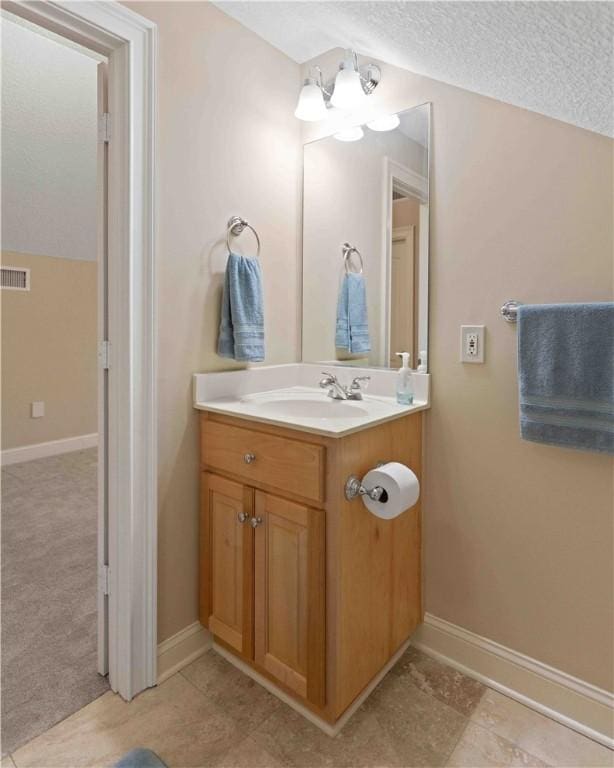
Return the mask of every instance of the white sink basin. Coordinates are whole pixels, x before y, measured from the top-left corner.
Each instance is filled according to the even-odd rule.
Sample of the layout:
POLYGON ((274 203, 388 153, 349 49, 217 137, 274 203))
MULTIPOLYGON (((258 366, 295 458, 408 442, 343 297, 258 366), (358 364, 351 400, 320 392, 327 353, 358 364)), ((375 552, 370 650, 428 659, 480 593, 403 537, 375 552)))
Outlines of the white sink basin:
POLYGON ((332 420, 354 418, 367 417, 370 413, 356 401, 335 400, 327 397, 324 393, 321 399, 312 398, 290 399, 274 399, 244 398, 242 402, 257 404, 258 412, 266 417, 289 418, 334 419, 332 420))
MULTIPOLYGON (((361 401, 334 400, 328 397, 326 391, 316 386, 305 386, 295 381, 301 371, 310 383, 320 375, 321 366, 299 365, 258 368, 226 373, 199 374, 195 376, 194 405, 197 409, 257 422, 261 422, 332 437, 339 437, 428 407, 428 402, 417 400, 412 406, 400 405, 393 398, 367 392, 361 401), (281 386, 256 388, 261 380, 265 383, 274 384, 277 380, 281 386)), ((366 372, 375 379, 385 376, 385 388, 394 393, 395 372, 366 372)), ((347 374, 343 383, 349 383, 347 374)))

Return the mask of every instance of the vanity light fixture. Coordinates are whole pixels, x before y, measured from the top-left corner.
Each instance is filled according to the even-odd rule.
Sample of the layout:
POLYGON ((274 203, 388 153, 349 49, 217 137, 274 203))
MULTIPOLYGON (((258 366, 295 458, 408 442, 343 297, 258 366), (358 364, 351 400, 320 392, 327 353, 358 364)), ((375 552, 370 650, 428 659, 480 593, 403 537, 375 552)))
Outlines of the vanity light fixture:
POLYGON ((366 123, 371 130, 380 132, 393 130, 400 125, 400 120, 397 114, 393 114, 391 115, 383 116, 366 123))
POLYGON ((349 142, 357 141, 363 138, 364 134, 362 127, 358 126, 347 128, 334 134, 334 138, 340 141, 349 142))
POLYGON ((315 68, 318 72, 317 78, 311 76, 306 79, 300 93, 296 109, 294 113, 297 118, 308 122, 318 121, 326 118, 327 112, 321 80, 321 72, 319 68, 315 68))
POLYGON ((340 64, 339 71, 335 79, 333 91, 331 98, 331 104, 339 109, 350 110, 360 106, 364 103, 367 95, 363 89, 357 62, 356 54, 351 51, 346 51, 344 59, 340 64))
POLYGON ((312 68, 318 73, 316 78, 312 73, 305 81, 300 93, 295 113, 296 118, 307 121, 315 121, 323 119, 327 116, 327 108, 335 107, 344 110, 350 110, 361 106, 364 102, 365 98, 373 92, 381 80, 381 72, 379 67, 374 64, 359 66, 357 55, 353 50, 346 50, 335 79, 325 86, 322 79, 322 73, 318 66, 312 68))

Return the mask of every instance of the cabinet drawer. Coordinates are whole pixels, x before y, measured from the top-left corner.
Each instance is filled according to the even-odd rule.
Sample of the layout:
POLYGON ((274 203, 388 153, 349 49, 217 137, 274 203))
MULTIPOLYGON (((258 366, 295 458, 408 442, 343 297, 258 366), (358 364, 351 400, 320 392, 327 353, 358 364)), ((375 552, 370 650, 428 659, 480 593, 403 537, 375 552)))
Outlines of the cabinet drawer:
POLYGON ((313 444, 211 421, 206 421, 202 433, 202 460, 205 465, 236 476, 246 481, 259 483, 309 499, 320 502, 324 501, 324 447, 313 444))

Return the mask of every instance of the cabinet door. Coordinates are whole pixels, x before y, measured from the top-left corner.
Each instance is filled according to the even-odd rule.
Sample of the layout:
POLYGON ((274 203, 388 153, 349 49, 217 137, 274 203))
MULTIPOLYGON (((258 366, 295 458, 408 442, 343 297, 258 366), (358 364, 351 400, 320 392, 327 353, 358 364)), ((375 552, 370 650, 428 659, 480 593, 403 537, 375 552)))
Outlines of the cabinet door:
POLYGON ((253 511, 253 491, 245 486, 208 473, 202 473, 200 620, 213 634, 244 655, 251 658, 253 654, 253 530, 250 521, 253 511))
POLYGON ((325 704, 325 556, 324 511, 307 507, 258 491, 255 495, 255 514, 258 524, 255 531, 255 660, 257 664, 297 694, 320 706, 325 704))

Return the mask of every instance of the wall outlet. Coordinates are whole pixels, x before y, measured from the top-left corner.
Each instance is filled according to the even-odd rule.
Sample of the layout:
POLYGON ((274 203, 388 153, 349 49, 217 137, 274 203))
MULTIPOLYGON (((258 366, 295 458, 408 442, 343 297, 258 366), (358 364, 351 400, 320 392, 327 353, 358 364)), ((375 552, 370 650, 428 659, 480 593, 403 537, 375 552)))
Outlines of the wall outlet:
POLYGON ((460 337, 460 361, 468 363, 483 363, 485 350, 485 325, 474 326, 462 325, 460 337))
POLYGON ((45 405, 44 401, 35 401, 31 403, 31 418, 39 418, 44 417, 45 413, 45 405))

